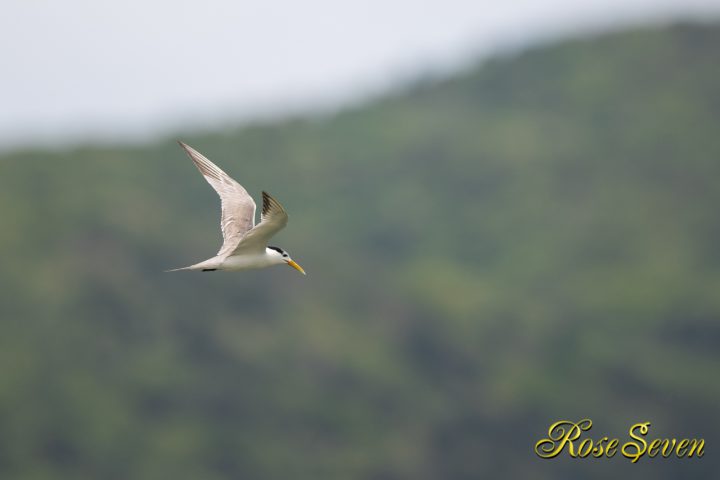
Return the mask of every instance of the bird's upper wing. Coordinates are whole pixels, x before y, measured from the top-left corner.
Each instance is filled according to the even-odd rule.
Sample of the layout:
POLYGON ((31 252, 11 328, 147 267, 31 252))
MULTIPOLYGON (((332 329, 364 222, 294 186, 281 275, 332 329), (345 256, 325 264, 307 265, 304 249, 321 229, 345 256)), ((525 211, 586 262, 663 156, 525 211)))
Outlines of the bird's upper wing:
POLYGON ((285 227, 288 221, 288 216, 281 204, 269 194, 263 190, 262 194, 263 200, 263 204, 261 216, 261 221, 244 236, 231 254, 232 255, 247 253, 260 253, 264 252, 270 238, 280 230, 285 227))
POLYGON ((178 142, 190 157, 209 184, 215 189, 221 200, 221 227, 223 238, 223 244, 217 255, 225 255, 233 251, 245 234, 254 227, 256 205, 253 199, 243 187, 203 155, 183 142, 178 142))

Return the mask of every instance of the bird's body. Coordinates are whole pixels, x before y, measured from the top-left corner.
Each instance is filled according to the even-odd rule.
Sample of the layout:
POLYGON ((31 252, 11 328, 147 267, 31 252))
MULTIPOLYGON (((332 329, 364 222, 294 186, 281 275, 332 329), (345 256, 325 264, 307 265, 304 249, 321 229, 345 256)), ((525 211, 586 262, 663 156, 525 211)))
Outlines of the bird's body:
POLYGON ((219 270, 233 271, 263 268, 275 265, 279 265, 287 263, 273 250, 267 248, 264 253, 256 254, 233 255, 227 257, 217 256, 187 267, 171 270, 169 271, 190 270, 214 271, 219 270))
POLYGON ((256 203, 243 187, 204 156, 186 144, 179 142, 208 182, 217 192, 221 200, 221 228, 223 236, 223 244, 216 256, 193 265, 169 271, 190 270, 212 271, 221 270, 246 270, 286 264, 305 274, 304 270, 281 248, 266 245, 270 238, 287 224, 288 216, 281 204, 266 192, 263 192, 263 203, 260 223, 255 224, 256 203))

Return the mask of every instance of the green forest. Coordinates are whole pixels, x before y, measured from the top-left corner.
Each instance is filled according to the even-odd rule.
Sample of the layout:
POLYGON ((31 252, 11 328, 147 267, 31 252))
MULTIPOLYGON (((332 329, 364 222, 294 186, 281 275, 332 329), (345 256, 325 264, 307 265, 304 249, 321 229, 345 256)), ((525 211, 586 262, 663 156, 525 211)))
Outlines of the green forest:
POLYGON ((720 24, 679 24, 634 29, 563 41, 497 56, 446 78, 425 78, 338 112, 302 115, 203 133, 184 133, 145 144, 28 149, 0 154, 0 478, 24 480, 74 479, 412 480, 676 478, 717 478, 720 464, 720 132, 720 24), (265 189, 281 201, 291 217, 288 226, 273 240, 306 269, 306 277, 287 267, 245 272, 163 272, 211 257, 221 245, 218 199, 176 142, 178 138, 197 148, 242 184, 258 200, 265 189), (593 419, 592 437, 626 437, 631 424, 650 421, 650 437, 705 438, 707 454, 696 459, 605 459, 537 458, 533 448, 554 421, 593 419))

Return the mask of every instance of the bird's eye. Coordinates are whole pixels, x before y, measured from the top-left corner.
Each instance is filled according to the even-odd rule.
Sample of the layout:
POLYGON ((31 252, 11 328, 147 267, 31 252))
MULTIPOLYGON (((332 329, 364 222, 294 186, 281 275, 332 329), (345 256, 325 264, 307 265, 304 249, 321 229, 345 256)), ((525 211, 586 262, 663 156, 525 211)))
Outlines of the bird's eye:
POLYGON ((283 257, 287 258, 289 256, 287 254, 283 254, 283 257))

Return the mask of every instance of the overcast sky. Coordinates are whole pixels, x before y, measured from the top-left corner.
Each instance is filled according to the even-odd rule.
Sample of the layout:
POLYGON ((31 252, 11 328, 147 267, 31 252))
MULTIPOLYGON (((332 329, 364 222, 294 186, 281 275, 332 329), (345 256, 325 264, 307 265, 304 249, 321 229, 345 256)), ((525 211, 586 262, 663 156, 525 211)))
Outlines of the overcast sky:
POLYGON ((560 36, 674 18, 720 18, 720 0, 376 0, 350 1, 326 0, 280 1, 204 0, 130 0, 107 2, 92 0, 4 0, 0 22, 0 149, 40 143, 140 139, 186 127, 204 127, 267 115, 336 105, 368 96, 413 75, 429 71, 448 71, 510 45, 523 45, 560 36))

